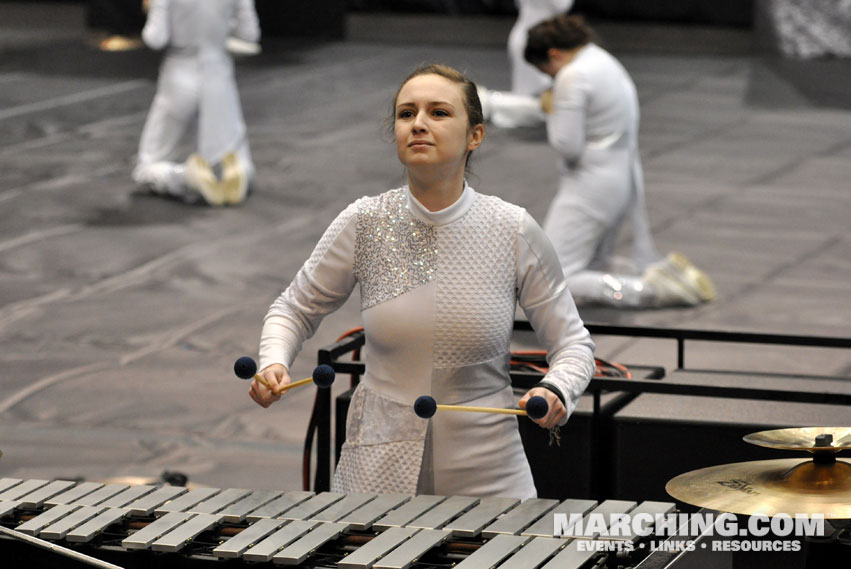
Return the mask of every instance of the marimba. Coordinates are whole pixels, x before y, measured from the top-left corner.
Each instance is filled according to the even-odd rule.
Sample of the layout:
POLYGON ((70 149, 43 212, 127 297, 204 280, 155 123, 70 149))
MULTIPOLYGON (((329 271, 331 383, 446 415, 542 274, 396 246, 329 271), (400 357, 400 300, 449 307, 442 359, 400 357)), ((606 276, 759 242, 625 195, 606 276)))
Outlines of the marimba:
MULTIPOLYGON (((192 562, 221 561, 263 563, 346 569, 398 569, 454 566, 460 569, 576 569, 599 562, 609 548, 582 547, 583 540, 553 536, 555 514, 577 514, 648 513, 652 515, 675 512, 674 503, 654 502, 530 499, 522 502, 513 498, 417 495, 383 495, 322 492, 197 488, 163 485, 134 485, 0 478, 0 525, 100 558, 105 556, 124 567, 190 567, 192 562)), ((13 539, 0 540, 0 551, 13 547, 13 539)), ((621 540, 637 541, 639 536, 621 536, 621 540)))

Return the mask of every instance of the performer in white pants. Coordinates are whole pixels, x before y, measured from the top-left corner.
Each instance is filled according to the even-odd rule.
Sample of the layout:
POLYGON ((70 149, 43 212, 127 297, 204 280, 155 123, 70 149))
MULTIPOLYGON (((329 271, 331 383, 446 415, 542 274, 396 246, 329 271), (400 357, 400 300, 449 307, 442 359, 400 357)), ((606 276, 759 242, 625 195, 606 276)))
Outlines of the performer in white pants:
POLYGON ((650 229, 645 206, 643 176, 638 147, 639 105, 635 87, 628 73, 614 57, 591 41, 592 33, 581 17, 562 15, 539 24, 530 30, 525 54, 528 61, 554 78, 552 113, 547 118, 548 141, 559 155, 560 178, 558 192, 550 207, 543 226, 558 253, 569 288, 578 303, 610 305, 635 308, 698 304, 714 298, 714 288, 709 278, 688 261, 682 254, 674 253, 664 258, 658 253, 650 229), (617 263, 613 256, 615 240, 622 225, 629 218, 633 231, 633 253, 628 262, 617 263))
POLYGON ((153 49, 166 49, 160 72, 157 90, 141 136, 137 165, 133 173, 133 180, 157 193, 190 200, 196 191, 211 205, 238 203, 245 199, 254 171, 231 58, 226 49, 229 34, 252 43, 259 40, 260 30, 253 0, 151 0, 148 17, 142 36, 146 44, 153 49), (197 128, 196 151, 185 162, 179 159, 179 143, 195 124, 197 128), (221 170, 220 177, 213 173, 213 167, 221 170))
POLYGON ((543 124, 545 119, 540 102, 540 95, 552 87, 552 79, 526 61, 524 55, 528 32, 534 25, 570 10, 574 0, 515 0, 518 16, 508 37, 508 52, 511 71, 511 90, 507 92, 503 91, 492 91, 480 86, 479 93, 485 113, 485 118, 497 127, 510 128, 543 124))

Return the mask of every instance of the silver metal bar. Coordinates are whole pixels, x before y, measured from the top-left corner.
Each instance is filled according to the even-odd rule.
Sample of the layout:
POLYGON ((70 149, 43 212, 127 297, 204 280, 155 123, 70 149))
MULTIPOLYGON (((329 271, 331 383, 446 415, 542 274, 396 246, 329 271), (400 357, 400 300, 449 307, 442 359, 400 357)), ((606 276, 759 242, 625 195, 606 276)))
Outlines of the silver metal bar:
POLYGON ((77 482, 65 480, 56 480, 32 492, 27 494, 20 499, 22 508, 39 509, 43 507, 45 501, 61 493, 74 486, 77 482))
POLYGON ((326 509, 325 509, 310 518, 317 521, 335 522, 338 521, 343 517, 349 514, 357 508, 371 501, 376 498, 376 494, 356 493, 345 494, 343 499, 335 503, 326 509))
MULTIPOLYGON (((606 521, 606 526, 608 529, 611 514, 617 514, 629 512, 636 507, 637 503, 633 501, 613 500, 606 500, 593 510, 589 515, 602 515, 606 521)), ((601 536, 599 532, 595 532, 592 536, 586 536, 592 539, 597 539, 601 536)))
POLYGON ((475 506, 481 501, 477 498, 462 496, 452 496, 407 524, 406 527, 412 527, 424 529, 440 529, 448 523, 466 512, 475 506))
POLYGON ((4 492, 8 489, 24 481, 22 479, 12 478, 0 478, 0 493, 4 492))
POLYGON ((148 549, 150 545, 164 534, 195 515, 183 512, 169 512, 153 522, 123 540, 121 545, 126 549, 148 549))
MULTIPOLYGON (((676 504, 668 502, 646 501, 639 504, 636 508, 629 511, 630 515, 634 520, 635 515, 644 514, 649 515, 655 520, 655 515, 662 515, 676 511, 676 504)), ((625 541, 630 541, 634 542, 638 540, 640 536, 634 534, 631 523, 626 529, 627 531, 618 536, 602 536, 598 539, 608 540, 625 541)), ((647 527, 652 527, 652 523, 647 527)))
POLYGON ((105 510, 87 522, 75 528, 66 535, 65 539, 70 542, 84 543, 90 541, 110 526, 118 522, 128 515, 129 511, 125 509, 115 508, 111 508, 105 510))
POLYGON ((55 522, 68 515, 80 507, 75 505, 57 505, 50 509, 45 511, 33 518, 21 524, 15 528, 18 532, 34 536, 50 524, 55 522))
POLYGON ((98 504, 105 507, 116 508, 124 507, 137 499, 154 491, 156 487, 152 485, 134 485, 108 499, 100 504, 98 504))
POLYGON ((219 488, 208 488, 197 488, 179 496, 175 499, 166 503, 155 509, 154 514, 158 516, 172 512, 181 512, 186 511, 203 501, 220 492, 219 488))
POLYGON ((414 563, 423 555, 433 548, 439 545, 451 535, 451 532, 447 530, 429 529, 423 529, 403 543, 374 565, 374 569, 406 569, 414 563))
POLYGON ((239 558, 247 550, 287 523, 287 521, 270 518, 263 518, 252 524, 235 536, 229 539, 212 550, 212 554, 217 557, 224 558, 239 558))
POLYGON ((280 491, 264 490, 255 490, 248 495, 228 506, 219 512, 224 515, 224 521, 228 523, 239 523, 245 520, 247 515, 262 506, 281 496, 284 493, 280 491))
POLYGON ((567 543, 564 539, 549 537, 534 537, 531 541, 526 544, 504 562, 499 569, 527 569, 539 567, 551 557, 562 547, 567 543))
POLYGON ((331 505, 344 498, 346 494, 331 492, 322 492, 278 516, 277 517, 284 519, 296 520, 311 519, 317 514, 331 505))
POLYGON ((226 489, 212 497, 186 510, 197 513, 207 513, 209 514, 216 513, 240 499, 248 495, 251 491, 247 489, 232 488, 226 489))
POLYGON ((18 499, 48 484, 49 480, 34 479, 30 479, 15 485, 0 493, 0 501, 10 501, 18 499))
POLYGON ((79 498, 73 502, 73 504, 83 506, 89 506, 98 505, 129 488, 129 485, 123 484, 108 484, 92 492, 79 498))
POLYGON ((448 498, 444 496, 426 495, 418 495, 413 498, 398 508, 390 512, 385 516, 373 524, 373 528, 380 531, 394 527, 400 527, 404 526, 416 518, 439 504, 448 498))
POLYGON ((21 503, 17 501, 9 501, 7 502, 0 502, 0 519, 1 519, 14 511, 21 503))
POLYGON ((390 494, 386 495, 380 495, 375 499, 365 504, 337 521, 347 524, 352 529, 361 531, 365 531, 372 527, 375 522, 392 510, 407 502, 411 497, 407 495, 399 494, 390 494))
POLYGON ((147 517, 153 515, 155 509, 183 494, 189 491, 187 487, 165 485, 148 494, 139 498, 126 506, 134 516, 147 517))
POLYGON ((284 548, 272 557, 272 561, 279 564, 296 565, 303 563, 314 551, 328 542, 337 538, 347 527, 346 525, 337 523, 320 523, 302 537, 284 548))
POLYGON ((596 507, 599 507, 597 501, 589 500, 567 499, 560 503, 557 507, 521 533, 521 535, 544 537, 554 537, 555 521, 554 514, 564 514, 568 516, 574 515, 585 516, 596 507))
POLYGON ((574 540, 548 562, 540 569, 578 569, 582 567, 593 557, 598 553, 591 547, 588 551, 579 550, 579 540, 574 540))
POLYGON ((488 539, 500 535, 517 535, 530 526, 543 516, 552 510, 559 504, 559 500, 534 498, 525 501, 495 521, 484 529, 481 534, 483 538, 488 539))
POLYGON ((280 529, 263 540, 247 551, 243 555, 243 559, 253 562, 267 562, 278 552, 289 544, 295 541, 311 530, 314 526, 320 525, 316 522, 300 520, 296 520, 288 523, 280 529))
POLYGON ((20 540, 27 543, 44 549, 76 560, 86 564, 104 569, 122 569, 121 567, 80 553, 40 539, 0 526, 0 532, 20 540))
POLYGON ((91 519, 101 512, 104 508, 100 506, 83 506, 66 516, 56 522, 51 524, 39 533, 40 537, 45 539, 56 540, 62 539, 73 529, 91 519))
POLYGON ((179 551, 201 533, 210 529, 221 521, 222 515, 216 514, 200 513, 163 535, 151 544, 152 551, 171 552, 175 552, 179 551))
POLYGON ((520 504, 520 500, 512 498, 498 497, 488 497, 483 499, 474 507, 466 513, 444 526, 444 529, 452 531, 454 536, 472 538, 478 536, 484 528, 490 524, 500 515, 520 504))
POLYGON ((69 504, 73 503, 80 498, 95 491, 104 486, 102 483, 92 482, 83 482, 68 490, 45 501, 44 504, 47 506, 54 506, 62 504, 69 504))
POLYGON ((277 518, 282 514, 315 495, 315 493, 307 491, 290 491, 255 510, 245 517, 247 521, 252 522, 264 518, 277 518))
POLYGON ((512 555, 526 543, 532 539, 532 537, 500 534, 491 539, 469 556, 462 560, 454 569, 490 569, 496 566, 506 558, 512 555))
POLYGON ((377 562, 402 543, 421 530, 413 528, 405 528, 393 527, 381 533, 349 555, 342 559, 337 564, 338 569, 369 569, 377 562))

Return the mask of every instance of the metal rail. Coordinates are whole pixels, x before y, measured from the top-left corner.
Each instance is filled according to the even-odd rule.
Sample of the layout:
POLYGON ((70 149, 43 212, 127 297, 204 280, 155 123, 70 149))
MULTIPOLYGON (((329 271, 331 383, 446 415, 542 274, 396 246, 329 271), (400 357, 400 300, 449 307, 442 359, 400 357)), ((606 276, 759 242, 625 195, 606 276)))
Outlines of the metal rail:
MULTIPOLYGON (((593 423, 599 427, 601 412, 601 393, 606 392, 621 392, 631 394, 633 398, 642 393, 664 394, 838 405, 851 405, 851 394, 822 392, 804 389, 773 389, 732 386, 681 384, 653 379, 627 379, 594 377, 586 390, 593 396, 593 423)), ((760 345, 783 345, 793 347, 851 348, 851 338, 719 331, 671 328, 655 328, 585 323, 591 335, 605 335, 676 340, 678 369, 685 370, 685 341, 702 341, 739 344, 746 343, 760 345)), ((331 390, 320 390, 322 413, 317 430, 317 468, 314 490, 321 491, 330 488, 331 455, 331 390)), ((360 376, 365 372, 365 363, 358 361, 339 361, 341 357, 362 347, 365 341, 362 330, 318 351, 318 363, 331 365, 336 372, 360 376)), ((512 385, 527 386, 538 381, 543 375, 535 372, 511 372, 512 385)), ((533 331, 530 322, 519 320, 514 323, 515 331, 533 331)), ((824 379, 844 379, 809 376, 796 376, 801 378, 824 379)), ((745 374, 749 370, 739 370, 745 374)))

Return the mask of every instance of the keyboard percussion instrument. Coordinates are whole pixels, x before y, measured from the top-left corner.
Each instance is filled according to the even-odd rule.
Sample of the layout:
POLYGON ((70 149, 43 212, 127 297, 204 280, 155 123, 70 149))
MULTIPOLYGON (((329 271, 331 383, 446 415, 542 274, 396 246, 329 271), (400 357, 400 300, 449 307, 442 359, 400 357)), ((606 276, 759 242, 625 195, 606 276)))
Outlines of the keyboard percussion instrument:
MULTIPOLYGON (((675 503, 655 502, 531 499, 455 496, 350 494, 327 492, 254 490, 143 484, 135 485, 57 480, 2 478, 0 482, 0 529, 35 538, 99 559, 107 558, 122 567, 210 566, 208 561, 242 562, 345 569, 396 569, 446 567, 462 569, 577 569, 594 565, 617 547, 587 545, 594 537, 578 539, 553 535, 556 514, 647 513, 651 515, 675 512, 675 503)), ((638 536, 622 536, 618 539, 631 542, 629 550, 639 554, 638 536)), ((4 533, 0 533, 0 552, 16 541, 4 533)), ((39 565, 28 561, 28 568, 39 565)))

